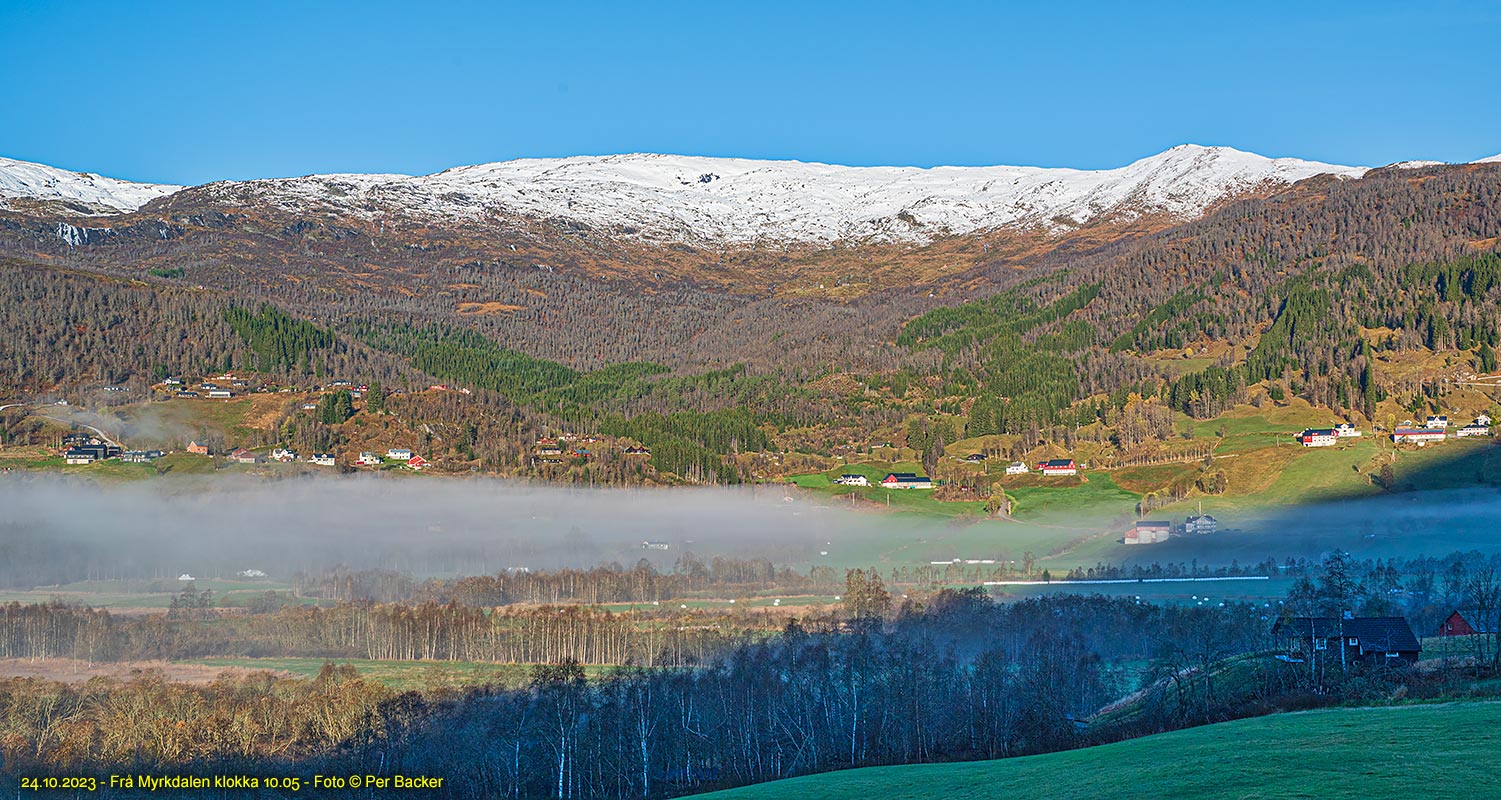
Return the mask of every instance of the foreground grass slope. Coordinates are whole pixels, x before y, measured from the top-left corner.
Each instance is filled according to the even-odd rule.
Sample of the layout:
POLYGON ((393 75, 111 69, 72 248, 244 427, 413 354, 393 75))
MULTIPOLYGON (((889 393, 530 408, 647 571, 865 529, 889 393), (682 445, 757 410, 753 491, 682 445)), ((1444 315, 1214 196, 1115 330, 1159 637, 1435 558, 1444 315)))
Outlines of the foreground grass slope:
POLYGON ((1501 776, 1491 763, 1501 744, 1501 703, 1455 704, 1331 710, 1284 714, 1201 727, 1070 752, 995 761, 850 770, 769 783, 705 796, 725 800, 827 800, 853 798, 890 800, 983 799, 1002 797, 1046 797, 1052 800, 1196 798, 1488 797, 1501 795, 1501 776))

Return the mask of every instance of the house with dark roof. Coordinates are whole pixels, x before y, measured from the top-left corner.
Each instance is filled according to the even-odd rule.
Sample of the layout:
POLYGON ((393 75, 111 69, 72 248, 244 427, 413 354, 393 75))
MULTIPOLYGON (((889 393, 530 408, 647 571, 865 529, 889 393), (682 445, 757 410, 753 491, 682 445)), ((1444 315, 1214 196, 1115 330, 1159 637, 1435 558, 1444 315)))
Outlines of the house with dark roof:
POLYGON ((1069 476, 1077 474, 1077 465, 1073 459, 1053 459, 1038 464, 1036 468, 1046 476, 1069 476))
POLYGON ((1294 617, 1278 620, 1272 634, 1288 646, 1288 660, 1301 661, 1318 660, 1330 664, 1378 666, 1405 666, 1416 662, 1421 651, 1421 645, 1406 620, 1401 617, 1358 617, 1348 615, 1340 617, 1294 617))
POLYGON ((920 476, 914 473, 890 473, 882 480, 881 485, 889 489, 932 489, 933 485, 931 479, 925 476, 920 476))

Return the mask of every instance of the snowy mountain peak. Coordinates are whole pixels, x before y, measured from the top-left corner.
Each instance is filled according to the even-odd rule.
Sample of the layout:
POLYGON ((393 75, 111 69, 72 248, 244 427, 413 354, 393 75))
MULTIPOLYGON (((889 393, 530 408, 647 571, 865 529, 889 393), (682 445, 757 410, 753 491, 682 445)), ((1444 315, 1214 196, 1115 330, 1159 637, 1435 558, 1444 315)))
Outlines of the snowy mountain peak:
MULTIPOLYGON (((939 237, 1010 227, 1058 232, 1104 218, 1129 220, 1152 215, 1191 220, 1225 198, 1277 188, 1321 173, 1356 178, 1367 170, 1287 158, 1273 159, 1229 148, 1187 144, 1112 170, 1003 166, 963 167, 852 167, 810 162, 651 154, 634 154, 519 160, 458 167, 429 175, 331 175, 208 184, 183 194, 235 206, 267 205, 298 214, 314 210, 367 218, 404 216, 433 221, 479 222, 495 216, 569 220, 604 234, 700 244, 747 244, 765 242, 824 244, 841 240, 927 242, 939 237)), ((0 196, 67 198, 127 211, 177 188, 123 182, 0 159, 0 196)))
POLYGON ((41 202, 59 202, 90 213, 112 213, 133 211, 151 200, 179 191, 180 186, 137 183, 110 178, 95 174, 72 172, 44 165, 0 157, 0 207, 5 207, 11 200, 25 200, 41 202))

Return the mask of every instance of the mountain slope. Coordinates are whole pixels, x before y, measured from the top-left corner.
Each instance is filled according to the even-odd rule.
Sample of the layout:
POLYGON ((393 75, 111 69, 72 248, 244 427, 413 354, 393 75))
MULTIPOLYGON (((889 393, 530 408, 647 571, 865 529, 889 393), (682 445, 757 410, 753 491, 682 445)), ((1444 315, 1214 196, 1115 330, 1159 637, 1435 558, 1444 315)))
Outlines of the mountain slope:
POLYGON ((1013 226, 1062 231, 1111 216, 1132 219, 1157 213, 1179 220, 1195 217, 1221 199, 1285 185, 1320 173, 1357 177, 1366 170, 1290 159, 1271 159, 1230 149, 1185 145, 1117 169, 1095 171, 1029 167, 851 167, 812 163, 643 154, 555 159, 528 159, 456 168, 428 176, 336 175, 207 185, 202 190, 207 196, 239 206, 271 205, 287 210, 311 208, 372 218, 393 214, 429 219, 482 220, 492 215, 560 219, 610 233, 692 244, 753 245, 757 243, 828 244, 844 240, 925 243, 939 237, 1013 226))
POLYGON ((87 214, 109 214, 132 211, 152 200, 172 193, 183 188, 179 186, 139 183, 120 180, 91 173, 71 172, 53 167, 0 157, 0 209, 29 203, 57 203, 72 211, 87 214))
MULTIPOLYGON (((455 168, 431 175, 327 175, 209 184, 182 192, 175 205, 205 202, 240 208, 273 208, 300 214, 318 212, 375 220, 475 223, 498 217, 558 220, 621 237, 700 245, 827 244, 843 241, 926 243, 942 237, 1013 226, 1053 233, 1108 219, 1131 220, 1157 215, 1177 221, 1194 218, 1224 199, 1277 188, 1319 174, 1359 177, 1366 169, 1290 159, 1272 159, 1227 148, 1183 145, 1109 171, 1027 167, 851 167, 812 163, 643 154, 520 160, 455 168)), ((128 212, 177 188, 120 182, 12 161, 0 161, 0 197, 74 200, 128 212)))

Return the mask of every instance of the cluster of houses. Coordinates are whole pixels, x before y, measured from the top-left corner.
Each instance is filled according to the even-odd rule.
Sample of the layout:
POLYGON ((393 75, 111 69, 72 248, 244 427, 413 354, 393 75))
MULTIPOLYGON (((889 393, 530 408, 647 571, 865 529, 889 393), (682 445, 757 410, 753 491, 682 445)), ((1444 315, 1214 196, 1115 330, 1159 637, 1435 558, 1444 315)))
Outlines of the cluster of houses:
MULTIPOLYGON (((579 436, 572 434, 562 434, 556 437, 542 437, 537 439, 534 449, 534 458, 537 462, 545 464, 560 464, 565 456, 577 458, 590 458, 594 452, 588 447, 602 440, 597 436, 579 436)), ((629 445, 622 450, 623 455, 638 457, 651 457, 651 450, 645 446, 629 445)))
POLYGON ((1324 447, 1336 445, 1341 439, 1350 438, 1356 438, 1362 436, 1362 432, 1349 423, 1338 423, 1334 427, 1325 429, 1306 429, 1295 436, 1296 440, 1305 447, 1324 447))
MULTIPOLYGON (((878 484, 886 489, 932 489, 934 486, 930 478, 913 473, 894 473, 889 473, 878 484)), ((857 486, 870 486, 871 482, 868 477, 862 474, 850 473, 845 473, 832 482, 838 485, 857 486)))
MULTIPOLYGON (((390 460, 414 470, 421 470, 431 465, 425 458, 405 448, 390 448, 383 457, 373 452, 362 452, 354 463, 359 466, 381 466, 390 460)), ((262 464, 266 459, 259 454, 246 448, 237 448, 227 455, 228 460, 243 464, 262 464)), ((272 450, 269 456, 270 460, 283 463, 294 463, 300 458, 299 454, 290 448, 278 447, 272 450)), ((306 463, 321 466, 337 466, 337 459, 334 453, 315 453, 305 459, 306 463)), ((205 444, 195 441, 188 443, 187 452, 202 455, 210 455, 210 448, 205 444)))
MULTIPOLYGON (((887 474, 878 484, 889 489, 934 489, 934 483, 929 477, 907 472, 893 472, 887 474)), ((1036 464, 1035 469, 1045 476, 1070 476, 1078 474, 1078 465, 1073 459, 1053 459, 1036 464)), ((833 480, 835 485, 858 486, 872 486, 870 479, 864 474, 846 473, 833 480)), ((1005 469, 1007 475, 1028 474, 1031 470, 1024 462, 1014 462, 1005 469)), ((973 454, 962 460, 973 462, 987 460, 983 454, 973 454)))
POLYGON ((1214 534, 1218 529, 1218 521, 1210 515, 1199 514, 1188 517, 1182 525, 1175 528, 1174 524, 1167 520, 1139 520, 1124 534, 1123 543, 1129 545, 1143 545, 1164 542, 1176 535, 1191 536, 1214 534))
MULTIPOLYGON (((1449 419, 1444 415, 1429 415, 1422 426, 1418 426, 1411 420, 1406 420, 1393 431, 1392 438, 1395 443, 1408 443, 1423 446, 1429 443, 1445 441, 1448 437, 1449 419)), ((1454 434, 1456 438, 1464 438, 1490 435, 1491 418, 1485 414, 1480 414, 1472 422, 1457 429, 1454 434)))
MULTIPOLYGON (((1444 415, 1429 415, 1421 426, 1410 420, 1405 420, 1392 431, 1392 440, 1397 443, 1409 443, 1421 446, 1433 442, 1441 442, 1449 438, 1449 418, 1444 415)), ((1319 429, 1306 429, 1295 435, 1295 440, 1306 447, 1324 447, 1333 446, 1343 439, 1362 436, 1362 432, 1349 423, 1340 423, 1331 428, 1319 429)), ((1472 422, 1455 430, 1454 437, 1461 438, 1490 435, 1491 418, 1482 413, 1472 422)))
POLYGON ((132 450, 126 451, 96 435, 75 431, 64 435, 61 440, 64 447, 63 456, 65 463, 71 465, 86 465, 101 461, 117 458, 124 463, 149 463, 166 454, 160 450, 132 450))
MULTIPOLYGON (((396 462, 411 469, 419 471, 429 466, 429 462, 423 457, 406 448, 390 448, 383 457, 371 451, 362 452, 354 463, 358 466, 379 467, 388 461, 396 462)), ((326 455, 332 458, 331 454, 319 454, 326 455)))
MULTIPOLYGON (((157 386, 172 392, 175 397, 182 399, 193 399, 203 397, 210 399, 231 399, 248 392, 266 393, 275 391, 285 393, 294 391, 294 387, 286 386, 277 387, 265 382, 253 388, 248 380, 235 376, 232 372, 205 379, 192 389, 179 377, 168 377, 159 382, 157 386)), ((347 389, 356 400, 370 389, 365 383, 357 386, 351 381, 346 379, 335 379, 326 386, 313 386, 310 390, 316 392, 328 389, 347 389)), ((304 409, 317 406, 304 405, 304 409)))

